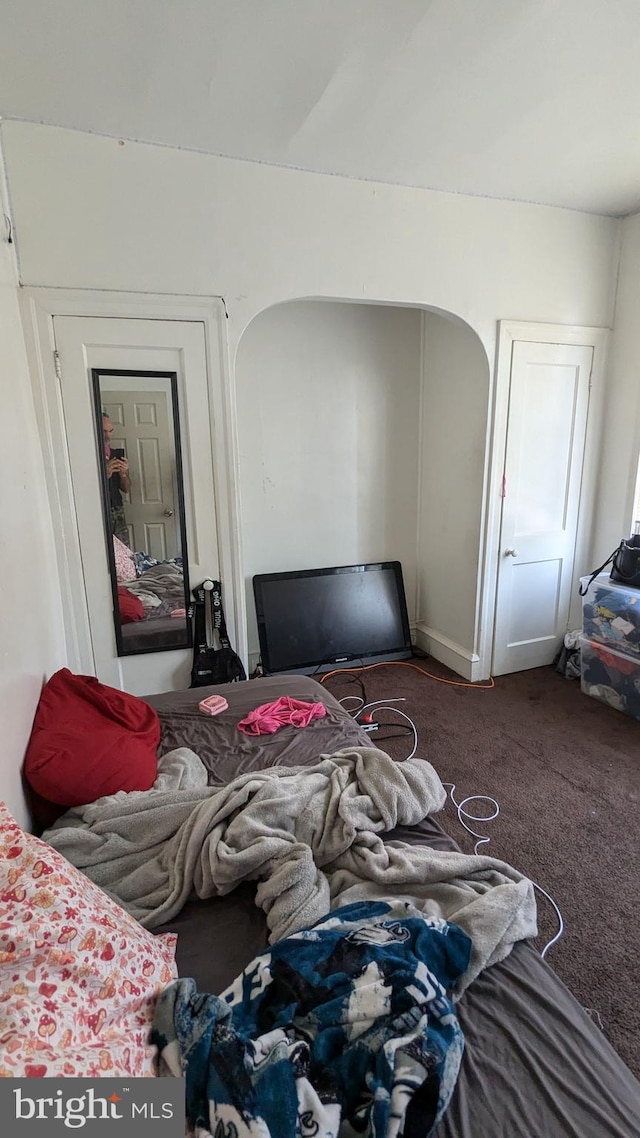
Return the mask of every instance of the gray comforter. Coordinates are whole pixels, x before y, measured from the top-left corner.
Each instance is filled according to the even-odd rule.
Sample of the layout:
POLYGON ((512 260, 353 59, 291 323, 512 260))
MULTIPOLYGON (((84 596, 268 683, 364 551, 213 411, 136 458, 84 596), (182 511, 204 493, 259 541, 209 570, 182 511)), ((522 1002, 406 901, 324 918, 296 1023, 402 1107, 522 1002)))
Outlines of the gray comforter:
POLYGON ((147 616, 157 617, 168 614, 173 610, 184 606, 185 600, 183 569, 172 562, 160 562, 143 572, 136 580, 125 583, 126 589, 140 599, 147 616))
POLYGON ((383 841, 380 835, 398 825, 413 825, 443 807, 446 795, 436 771, 428 762, 417 759, 398 764, 378 749, 362 747, 324 757, 313 768, 272 768, 241 775, 223 788, 207 787, 207 772, 195 753, 183 747, 160 758, 156 783, 150 792, 119 793, 67 812, 43 837, 150 929, 173 918, 194 891, 201 898, 224 895, 246 880, 258 881, 256 901, 266 913, 272 942, 315 922, 332 908, 358 900, 406 898, 427 913, 458 924, 473 940, 471 962, 458 987, 458 997, 482 968, 505 957, 516 941, 536 935, 536 910, 532 883, 505 863, 486 857, 383 841))

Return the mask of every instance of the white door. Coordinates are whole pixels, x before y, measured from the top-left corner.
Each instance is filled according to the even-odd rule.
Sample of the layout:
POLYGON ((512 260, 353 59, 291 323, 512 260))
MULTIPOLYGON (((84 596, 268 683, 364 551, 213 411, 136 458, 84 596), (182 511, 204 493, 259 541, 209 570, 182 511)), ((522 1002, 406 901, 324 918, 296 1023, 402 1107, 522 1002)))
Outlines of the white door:
POLYGON ((512 347, 509 403, 497 587, 493 664, 494 676, 551 664, 567 626, 571 597, 593 351, 590 346, 514 341, 512 347))
POLYGON ((57 316, 53 320, 56 347, 60 364, 60 388, 66 436, 59 445, 67 446, 81 554, 94 672, 103 682, 137 695, 188 687, 191 656, 189 648, 118 657, 114 630, 112 588, 107 557, 100 474, 97 458, 96 418, 91 377, 92 368, 177 373, 189 574, 191 588, 208 576, 219 577, 219 563, 214 488, 211 426, 204 326, 200 322, 57 316))
POLYGON ((124 376, 117 377, 112 395, 109 377, 102 375, 100 381, 103 408, 115 426, 110 447, 124 450, 131 474, 131 490, 123 497, 126 501, 126 517, 129 534, 129 547, 133 550, 145 550, 159 561, 179 556, 175 519, 177 506, 177 489, 172 455, 174 431, 169 380, 166 390, 153 390, 154 381, 135 378, 125 381, 130 390, 123 390, 125 383, 124 376))

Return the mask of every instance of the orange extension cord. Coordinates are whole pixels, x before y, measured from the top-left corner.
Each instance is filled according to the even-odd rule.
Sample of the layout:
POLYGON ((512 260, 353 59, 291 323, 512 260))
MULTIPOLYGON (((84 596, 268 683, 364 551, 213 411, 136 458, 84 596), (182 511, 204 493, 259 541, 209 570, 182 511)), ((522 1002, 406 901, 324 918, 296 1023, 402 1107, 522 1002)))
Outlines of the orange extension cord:
POLYGON ((373 664, 356 668, 338 669, 329 672, 316 678, 321 684, 331 676, 339 674, 354 674, 380 667, 390 667, 395 666, 410 667, 420 672, 424 675, 436 681, 453 686, 459 686, 471 688, 478 690, 495 688, 494 678, 490 678, 490 682, 485 684, 475 683, 464 681, 454 681, 436 676, 415 664, 405 661, 384 661, 373 664))

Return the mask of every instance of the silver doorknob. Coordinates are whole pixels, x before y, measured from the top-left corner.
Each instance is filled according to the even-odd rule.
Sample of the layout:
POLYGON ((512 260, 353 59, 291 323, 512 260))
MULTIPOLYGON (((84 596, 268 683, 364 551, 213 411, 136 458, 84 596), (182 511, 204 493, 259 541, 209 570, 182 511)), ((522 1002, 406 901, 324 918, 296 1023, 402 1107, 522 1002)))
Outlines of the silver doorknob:
POLYGON ((506 556, 517 557, 518 555, 518 550, 513 548, 507 548, 504 552, 505 557, 506 556))
POLYGON ((163 512, 164 516, 169 517, 173 516, 174 511, 171 509, 165 509, 163 512))

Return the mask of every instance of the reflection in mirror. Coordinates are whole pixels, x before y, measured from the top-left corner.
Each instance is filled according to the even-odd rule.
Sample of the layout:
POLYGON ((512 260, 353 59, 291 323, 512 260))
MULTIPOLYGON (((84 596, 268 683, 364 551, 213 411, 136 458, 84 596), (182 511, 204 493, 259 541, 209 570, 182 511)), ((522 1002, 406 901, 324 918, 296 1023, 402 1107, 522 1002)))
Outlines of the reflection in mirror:
POLYGON ((191 626, 188 616, 189 595, 183 483, 179 431, 177 373, 92 369, 108 559, 112 581, 116 642, 119 656, 187 647, 192 645, 191 626))

